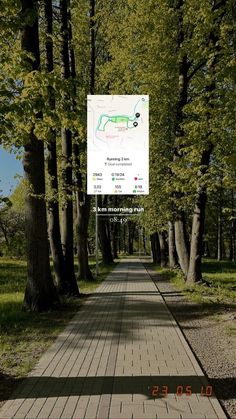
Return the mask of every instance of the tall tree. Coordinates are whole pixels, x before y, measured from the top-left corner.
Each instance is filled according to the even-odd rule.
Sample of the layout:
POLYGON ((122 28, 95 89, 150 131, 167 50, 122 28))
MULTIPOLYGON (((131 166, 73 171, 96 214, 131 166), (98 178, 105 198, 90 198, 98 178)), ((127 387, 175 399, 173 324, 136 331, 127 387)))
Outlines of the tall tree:
MULTIPOLYGON (((62 208, 62 243, 65 261, 66 278, 69 285, 69 293, 75 295, 79 295, 79 291, 74 270, 74 250, 73 227, 73 196, 72 173, 72 134, 71 129, 64 124, 62 124, 61 132, 62 148, 62 187, 64 196, 62 208)), ((70 66, 69 43, 69 33, 68 10, 68 0, 60 0, 60 21, 61 43, 60 53, 61 59, 61 76, 67 88, 68 86, 71 75, 70 66)), ((67 115, 71 110, 71 98, 67 90, 64 94, 65 112, 67 115)))
MULTIPOLYGON (((25 146, 24 159, 23 164, 28 187, 28 191, 26 201, 26 227, 27 249, 28 276, 24 300, 24 306, 28 309, 34 311, 42 311, 50 308, 57 299, 56 290, 51 276, 49 260, 49 250, 47 234, 47 229, 45 195, 44 149, 44 145, 42 141, 37 138, 34 132, 34 125, 32 122, 30 132, 25 146)), ((21 4, 22 8, 21 13, 22 24, 21 35, 21 47, 24 54, 24 65, 29 74, 40 70, 39 36, 38 25, 38 2, 34 0, 22 0, 21 4)))
POLYGON ((177 255, 175 243, 175 239, 174 226, 173 222, 169 221, 168 222, 168 244, 169 262, 169 266, 170 268, 174 268, 177 264, 177 255))
POLYGON ((209 25, 209 33, 207 41, 207 46, 208 54, 206 64, 207 83, 205 87, 205 95, 204 99, 205 107, 205 117, 206 131, 203 136, 199 168, 197 174, 197 188, 192 221, 192 230, 189 268, 187 278, 187 282, 191 284, 202 280, 201 268, 201 264, 205 216, 205 211, 207 195, 207 188, 204 179, 206 176, 209 168, 211 156, 214 148, 214 143, 217 136, 215 131, 214 133, 214 113, 216 97, 217 72, 216 67, 221 57, 221 49, 219 45, 220 35, 220 30, 222 19, 225 13, 225 8, 227 0, 214 1, 210 12, 212 13, 213 19, 209 25))
MULTIPOLYGON (((188 78, 189 62, 186 51, 182 52, 185 38, 185 34, 183 26, 185 0, 176 0, 175 11, 177 15, 177 35, 176 52, 178 59, 178 97, 176 105, 175 137, 175 141, 173 153, 173 159, 175 162, 181 159, 183 151, 183 144, 182 140, 184 136, 183 126, 182 126, 184 118, 184 108, 188 100, 188 86, 189 80, 188 78)), ((186 217, 183 208, 178 208, 178 200, 182 197, 182 192, 173 192, 175 212, 175 220, 174 224, 175 228, 175 232, 176 248, 181 269, 186 277, 187 276, 189 264, 189 248, 186 230, 186 217)))
MULTIPOLYGON (((79 275, 79 278, 90 280, 94 279, 89 266, 88 257, 88 231, 90 211, 91 199, 84 189, 84 180, 82 174, 80 150, 84 154, 84 145, 79 144, 80 140, 78 132, 77 133, 77 138, 74 138, 73 145, 73 151, 75 170, 76 209, 76 227, 77 249, 79 275)), ((72 25, 71 18, 71 13, 69 9, 69 42, 70 60, 71 74, 73 81, 73 93, 74 97, 73 102, 74 111, 77 107, 76 100, 77 93, 76 84, 76 68, 75 55, 73 43, 72 25)), ((95 10, 95 3, 91 1, 90 8, 90 25, 91 29, 90 42, 90 48, 92 52, 95 48, 94 29, 94 22, 93 22, 95 10)), ((89 77, 90 89, 90 93, 94 93, 95 77, 95 71, 91 69, 95 68, 95 55, 91 53, 90 73, 89 77)))
MULTIPOLYGON (((50 126, 47 144, 48 153, 47 154, 47 167, 49 178, 50 191, 49 192, 48 207, 49 237, 56 282, 60 293, 68 293, 68 286, 66 278, 65 263, 62 250, 61 239, 59 212, 58 180, 57 159, 57 147, 56 140, 57 134, 55 128, 51 127, 50 126)), ((46 68, 49 75, 51 75, 54 69, 53 37, 53 17, 52 0, 45 0, 44 4, 46 33, 46 68)), ((55 94, 54 89, 50 83, 48 86, 48 105, 50 113, 55 112, 55 94)))

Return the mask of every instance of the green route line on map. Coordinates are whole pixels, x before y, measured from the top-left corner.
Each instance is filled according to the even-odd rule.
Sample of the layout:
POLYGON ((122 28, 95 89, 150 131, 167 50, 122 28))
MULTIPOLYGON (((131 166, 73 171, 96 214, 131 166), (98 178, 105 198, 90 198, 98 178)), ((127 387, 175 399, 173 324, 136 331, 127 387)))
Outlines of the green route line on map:
POLYGON ((127 128, 130 129, 135 128, 138 124, 139 123, 134 124, 140 116, 140 114, 136 113, 136 109, 140 101, 140 99, 135 105, 133 114, 131 116, 125 115, 117 115, 111 116, 113 115, 104 114, 100 115, 97 126, 95 131, 105 131, 106 126, 109 122, 114 123, 125 123, 127 128), (129 122, 133 122, 131 126, 130 127, 129 122))
POLYGON ((136 116, 132 117, 130 117, 126 115, 122 115, 110 116, 106 114, 102 114, 99 118, 98 123, 96 130, 97 131, 105 131, 105 129, 106 125, 110 122, 115 123, 122 123, 122 122, 126 124, 126 127, 130 129, 135 127, 134 125, 130 126, 129 127, 129 122, 133 122, 137 120, 138 119, 136 116))

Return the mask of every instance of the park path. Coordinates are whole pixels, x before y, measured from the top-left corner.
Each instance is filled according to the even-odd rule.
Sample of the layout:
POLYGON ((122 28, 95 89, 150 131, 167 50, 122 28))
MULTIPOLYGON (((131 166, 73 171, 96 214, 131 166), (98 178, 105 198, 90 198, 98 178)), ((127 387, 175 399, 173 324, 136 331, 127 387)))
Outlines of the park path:
POLYGON ((215 396, 208 397, 200 395, 201 389, 210 391, 207 381, 183 335, 160 294, 140 260, 122 260, 92 296, 85 302, 80 310, 51 347, 42 357, 36 367, 17 389, 0 411, 0 419, 14 418, 95 419, 120 418, 137 419, 170 418, 174 419, 227 418, 215 396), (176 395, 176 391, 187 390, 191 394, 176 395), (153 387, 158 394, 155 398, 151 395, 153 387))

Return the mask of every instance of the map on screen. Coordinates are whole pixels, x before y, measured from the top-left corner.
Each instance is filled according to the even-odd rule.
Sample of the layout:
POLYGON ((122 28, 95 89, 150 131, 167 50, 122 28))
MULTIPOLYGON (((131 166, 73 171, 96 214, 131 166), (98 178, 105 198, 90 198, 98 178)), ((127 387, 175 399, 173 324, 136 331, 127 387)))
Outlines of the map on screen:
POLYGON ((146 95, 88 95, 87 118, 87 190, 89 194, 148 194, 149 152, 149 97, 146 95))

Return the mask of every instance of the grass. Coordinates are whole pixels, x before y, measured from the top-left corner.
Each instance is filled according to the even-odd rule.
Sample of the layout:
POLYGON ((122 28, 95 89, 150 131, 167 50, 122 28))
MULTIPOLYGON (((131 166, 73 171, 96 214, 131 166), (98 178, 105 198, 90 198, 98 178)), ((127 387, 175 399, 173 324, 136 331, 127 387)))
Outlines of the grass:
MULTIPOLYGON (((0 258, 0 367, 0 377, 23 377, 31 370, 44 351, 50 346, 57 336, 64 328, 68 322, 79 309, 83 303, 81 299, 71 298, 62 300, 60 309, 54 310, 44 313, 29 313, 22 310, 22 304, 24 296, 24 291, 26 283, 26 262, 7 258, 0 258)), ((95 290, 114 267, 116 263, 109 265, 104 265, 99 263, 99 276, 94 282, 90 281, 79 281, 79 288, 82 293, 88 293, 95 290)), ((95 261, 92 257, 90 262, 92 271, 95 272, 95 261)))
POLYGON ((202 270, 203 281, 194 285, 187 285, 184 280, 181 270, 172 270, 157 268, 159 273, 161 273, 165 278, 170 279, 173 284, 189 298, 197 303, 214 304, 222 303, 223 304, 233 303, 236 299, 236 263, 228 261, 219 261, 211 259, 203 259, 202 270))
POLYGON ((202 270, 203 281, 195 285, 191 286, 185 284, 182 276, 179 271, 174 277, 173 281, 177 287, 181 289, 192 300, 201 303, 218 303, 227 304, 236 300, 236 264, 230 261, 225 260, 223 261, 219 261, 211 259, 203 259, 202 270))

